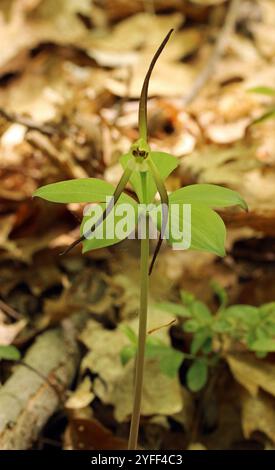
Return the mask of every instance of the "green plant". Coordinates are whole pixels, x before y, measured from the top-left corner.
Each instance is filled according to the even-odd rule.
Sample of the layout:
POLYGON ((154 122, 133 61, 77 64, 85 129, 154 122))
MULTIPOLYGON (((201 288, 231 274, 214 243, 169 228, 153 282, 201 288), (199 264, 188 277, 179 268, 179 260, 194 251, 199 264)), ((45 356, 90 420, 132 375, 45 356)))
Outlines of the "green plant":
POLYGON ((183 351, 183 358, 188 358, 192 363, 186 377, 188 387, 193 391, 198 391, 204 386, 207 380, 209 366, 214 366, 222 358, 224 353, 234 352, 236 345, 243 347, 244 351, 251 351, 261 358, 265 357, 270 352, 275 352, 275 302, 267 303, 258 307, 242 304, 228 306, 227 292, 216 283, 212 283, 212 287, 219 300, 219 309, 213 314, 205 304, 197 299, 189 292, 181 291, 181 304, 166 302, 158 304, 158 308, 177 316, 183 318, 183 330, 191 336, 190 349, 187 354, 183 351))
POLYGON ((107 224, 112 220, 114 228, 121 227, 125 222, 114 208, 120 208, 122 213, 126 203, 132 208, 132 215, 125 225, 123 238, 126 238, 135 228, 137 220, 143 219, 143 234, 141 238, 140 271, 141 271, 139 328, 134 387, 134 401, 129 441, 129 449, 135 449, 137 444, 142 392, 147 320, 149 277, 161 245, 164 233, 168 243, 173 245, 179 241, 173 234, 173 230, 166 236, 168 220, 171 227, 180 225, 182 228, 184 220, 183 212, 179 210, 177 215, 172 214, 171 209, 175 203, 180 210, 186 204, 191 204, 192 225, 191 230, 191 243, 189 247, 196 250, 212 252, 220 256, 225 256, 224 246, 226 231, 223 221, 212 208, 225 207, 237 204, 246 209, 246 204, 239 194, 226 188, 206 184, 189 186, 180 189, 168 196, 164 182, 169 175, 177 166, 177 159, 171 155, 163 152, 151 151, 148 141, 147 130, 147 101, 149 81, 154 65, 170 37, 172 29, 167 35, 155 54, 150 65, 143 84, 139 105, 139 138, 131 147, 128 153, 119 158, 124 171, 116 188, 102 180, 93 178, 66 181, 54 183, 40 188, 33 194, 48 201, 65 203, 80 202, 98 203, 97 207, 104 209, 100 216, 93 218, 89 215, 84 215, 81 227, 81 237, 72 244, 65 252, 66 253, 79 242, 83 241, 83 252, 115 244, 121 240, 115 230, 113 236, 107 236, 107 224), (160 234, 152 260, 149 267, 149 239, 150 217, 157 221, 160 234), (148 207, 154 200, 156 192, 160 194, 161 204, 161 217, 158 217, 158 206, 148 207), (123 192, 128 181, 136 194, 138 201, 123 192), (113 195, 113 201, 104 204, 104 199, 113 195), (89 229, 86 228, 89 221, 89 229))
MULTIPOLYGON (((274 119, 275 117, 275 108, 274 104, 268 108, 261 116, 257 118, 252 121, 252 124, 257 124, 265 121, 270 119, 274 119)), ((275 98, 275 89, 270 87, 261 86, 249 89, 250 92, 259 94, 275 98)))
POLYGON ((0 345, 0 362, 2 359, 12 361, 17 361, 19 360, 21 356, 19 351, 15 346, 11 345, 0 345))
MULTIPOLYGON (((149 358, 153 358, 158 360, 161 372, 166 375, 170 377, 175 377, 184 359, 184 353, 175 349, 158 338, 156 338, 153 336, 149 336, 146 338, 145 353, 145 357, 149 358)), ((125 334, 129 340, 129 345, 122 348, 120 355, 122 364, 126 365, 128 361, 136 355, 138 347, 138 338, 135 332, 128 326, 124 326, 123 330, 125 334)))

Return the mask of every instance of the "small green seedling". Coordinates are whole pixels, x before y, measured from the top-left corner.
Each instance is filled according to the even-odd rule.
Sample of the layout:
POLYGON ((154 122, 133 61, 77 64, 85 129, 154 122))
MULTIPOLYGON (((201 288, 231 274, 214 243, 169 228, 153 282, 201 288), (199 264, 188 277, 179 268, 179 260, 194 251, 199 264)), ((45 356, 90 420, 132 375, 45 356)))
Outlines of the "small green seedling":
POLYGON ((258 307, 242 304, 228 306, 227 292, 216 283, 212 283, 212 287, 219 300, 219 309, 213 314, 205 304, 197 299, 189 292, 181 291, 181 304, 166 302, 158 304, 159 308, 176 316, 183 319, 183 331, 192 336, 189 353, 183 352, 183 357, 191 360, 192 364, 187 373, 186 379, 188 387, 193 391, 198 391, 206 384, 208 375, 208 368, 215 365, 223 356, 223 344, 229 345, 233 353, 236 344, 244 346, 244 350, 255 353, 257 357, 264 358, 269 352, 275 352, 275 302, 264 304, 258 307), (221 345, 217 351, 216 347, 217 344, 221 345))
MULTIPOLYGON (((178 163, 175 157, 164 152, 152 151, 148 143, 147 128, 147 102, 149 81, 155 64, 171 35, 172 29, 167 35, 153 57, 144 81, 139 102, 139 138, 131 147, 128 153, 122 156, 120 160, 123 170, 122 176, 116 188, 102 180, 93 178, 64 181, 52 184, 40 188, 33 194, 48 201, 66 203, 96 203, 104 209, 94 223, 89 215, 84 215, 81 227, 81 237, 72 244, 65 252, 66 253, 78 243, 83 241, 83 252, 112 245, 120 241, 122 237, 117 237, 116 228, 120 227, 122 223, 121 217, 115 209, 120 209, 120 215, 125 208, 125 204, 132 207, 133 215, 126 225, 124 232, 124 238, 128 237, 135 229, 137 217, 140 209, 144 220, 143 235, 141 239, 141 250, 140 261, 141 267, 139 328, 134 387, 134 401, 129 440, 129 449, 136 449, 137 445, 142 393, 148 302, 149 273, 151 273, 164 236, 166 233, 167 223, 183 226, 183 211, 178 211, 178 217, 169 211, 173 205, 177 204, 179 208, 186 204, 191 205, 191 249, 211 252, 221 256, 225 255, 224 245, 226 232, 224 224, 220 217, 212 208, 217 208, 238 205, 247 210, 246 204, 239 194, 226 188, 207 184, 187 186, 176 191, 168 196, 164 182, 171 172, 176 168, 178 163), (149 261, 150 216, 155 216, 154 211, 147 206, 154 201, 158 191, 161 202, 161 218, 157 217, 160 234, 150 266, 149 261), (113 237, 101 235, 106 233, 107 223, 113 220, 114 232, 113 237), (130 184, 137 197, 138 201, 124 192, 127 183, 130 184), (113 196, 112 202, 104 204, 105 198, 113 196), (86 228, 90 219, 91 225, 86 228)), ((166 237, 168 243, 173 245, 179 241, 173 234, 166 237)))
POLYGON ((0 345, 0 361, 3 360, 16 361, 20 360, 21 354, 20 356, 20 352, 15 346, 11 345, 0 345))
MULTIPOLYGON (((161 372, 165 375, 172 378, 176 376, 183 361, 184 357, 184 353, 175 349, 158 338, 156 338, 153 336, 148 336, 146 340, 145 353, 145 357, 155 359, 158 361, 161 372)), ((126 365, 130 359, 136 356, 137 351, 138 347, 138 338, 136 334, 133 329, 128 326, 124 326, 123 331, 129 340, 129 345, 122 348, 120 355, 122 365, 126 365)))

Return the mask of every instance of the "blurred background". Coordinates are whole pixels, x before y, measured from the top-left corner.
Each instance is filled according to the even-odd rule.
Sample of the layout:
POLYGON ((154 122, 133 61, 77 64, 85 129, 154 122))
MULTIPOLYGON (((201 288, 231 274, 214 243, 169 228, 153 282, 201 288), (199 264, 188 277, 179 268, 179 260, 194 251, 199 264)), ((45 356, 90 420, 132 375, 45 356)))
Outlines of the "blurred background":
MULTIPOLYGON (((82 255, 80 245, 66 256, 60 258, 59 253, 77 238, 83 207, 79 204, 60 205, 31 198, 35 189, 45 184, 73 178, 98 177, 116 185, 122 172, 118 159, 138 136, 137 123, 138 100, 144 76, 154 51, 171 28, 176 29, 152 75, 149 91, 149 131, 151 147, 173 154, 178 158, 179 167, 167 180, 168 191, 198 182, 219 184, 238 191, 249 205, 248 214, 234 207, 220 212, 227 226, 226 257, 222 259, 206 253, 173 251, 167 246, 163 247, 151 280, 149 330, 156 330, 159 338, 174 351, 188 352, 190 338, 174 315, 156 306, 158 302, 168 301, 179 303, 181 288, 188 291, 215 312, 217 308, 217 290, 211 288, 210 281, 215 281, 221 292, 227 292, 229 304, 247 304, 258 307, 275 300, 275 1, 267 0, 0 0, 0 347, 13 345, 16 349, 2 349, 0 399, 0 448, 77 449, 125 448, 131 411, 133 359, 122 365, 121 348, 130 342, 120 325, 137 329, 139 262, 139 242, 130 241, 82 255)), ((174 375, 162 374, 156 358, 147 359, 141 429, 141 447, 158 449, 244 449, 273 448, 275 441, 275 367, 272 344, 264 358, 243 351, 243 356, 222 354, 221 368, 202 390, 190 390, 186 384, 187 361, 181 361, 174 375)))

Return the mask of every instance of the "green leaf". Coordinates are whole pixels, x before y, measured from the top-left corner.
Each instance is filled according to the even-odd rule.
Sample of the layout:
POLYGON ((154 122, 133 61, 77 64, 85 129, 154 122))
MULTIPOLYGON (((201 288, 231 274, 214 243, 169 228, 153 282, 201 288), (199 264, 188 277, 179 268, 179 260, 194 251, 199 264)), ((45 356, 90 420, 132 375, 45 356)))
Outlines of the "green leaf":
POLYGON ((121 331, 126 335, 131 342, 132 344, 136 345, 137 343, 137 336, 134 330, 128 325, 123 325, 121 326, 120 327, 121 331))
POLYGON ((204 344, 202 345, 202 349, 201 347, 203 353, 208 355, 209 354, 212 352, 212 338, 210 335, 206 340, 204 344))
POLYGON ((181 299, 184 305, 188 306, 189 308, 193 306, 192 305, 196 300, 195 296, 191 293, 188 291, 182 289, 180 292, 181 299))
POLYGON ((250 92, 256 93, 269 96, 274 96, 275 94, 275 89, 270 87, 262 86, 258 86, 260 87, 256 87, 248 89, 249 93, 250 92))
POLYGON ((49 184, 41 187, 36 190, 33 195, 35 197, 39 197, 48 201, 62 203, 80 203, 105 202, 106 196, 112 196, 115 189, 113 185, 97 178, 82 178, 80 179, 75 179, 49 184))
POLYGON ((257 307, 254 307, 249 305, 241 304, 237 305, 239 304, 228 307, 225 311, 225 315, 224 318, 231 319, 243 322, 245 324, 251 326, 253 326, 258 322, 259 318, 259 312, 257 307))
POLYGON ((0 360, 3 359, 8 360, 15 361, 19 360, 21 356, 20 352, 15 346, 11 345, 0 345, 0 360))
POLYGON ((206 383, 207 381, 208 373, 208 369, 206 364, 205 361, 201 360, 202 359, 198 359, 193 362, 193 363, 188 370, 186 378, 188 387, 191 391, 196 392, 202 389, 206 383))
POLYGON ((188 321, 184 322, 183 329, 185 332, 190 333, 195 333, 200 327, 199 321, 191 319, 193 320, 186 320, 188 321))
POLYGON ((209 343, 209 339, 212 344, 212 339, 208 328, 204 328, 199 330, 195 333, 191 343, 191 347, 190 350, 191 354, 196 355, 199 351, 201 349, 204 347, 205 343, 209 343))
POLYGON ((275 302, 270 302, 265 304, 264 304, 259 307, 259 311, 261 318, 264 318, 269 316, 273 314, 274 316, 275 312, 275 302))
POLYGON ((249 346, 252 351, 267 352, 275 352, 275 339, 270 338, 266 337, 267 338, 263 338, 257 339, 249 346))
POLYGON ((275 108, 273 107, 264 113, 259 117, 253 120, 251 124, 250 125, 258 124, 263 122, 267 120, 275 118, 275 108))
POLYGON ((217 185, 211 184, 194 184, 181 188, 177 190, 169 196, 170 203, 190 203, 203 204, 210 207, 214 208, 225 207, 231 206, 238 205, 247 211, 247 205, 243 198, 236 192, 230 189, 222 187, 217 185))
POLYGON ((193 305, 192 306, 192 312, 194 317, 201 323, 207 323, 211 322, 213 318, 211 313, 207 306, 202 302, 200 301, 195 301, 193 305))
MULTIPOLYGON (((171 172, 178 166, 178 162, 177 158, 171 155, 164 152, 150 152, 150 156, 147 158, 151 158, 157 168, 161 178, 164 182, 171 172)), ((140 202, 143 203, 148 203, 152 202, 157 191, 157 188, 152 175, 148 171, 147 176, 147 201, 143 201, 143 197, 141 181, 141 177, 139 172, 135 171, 130 178, 130 182, 137 195, 140 202)), ((120 158, 120 162, 123 168, 125 169, 130 158, 132 158, 130 154, 125 154, 120 158)))
POLYGON ((223 318, 217 318, 213 324, 212 327, 213 331, 217 332, 218 333, 225 333, 231 331, 232 331, 233 327, 230 322, 223 318))
MULTIPOLYGON (((224 223, 220 216, 207 206, 202 205, 192 204, 191 207, 191 249, 201 251, 210 252, 222 257, 225 256, 225 250, 224 245, 225 243, 226 231, 224 223)), ((184 227, 182 209, 181 204, 178 210, 174 213, 172 218, 170 215, 170 225, 171 229, 169 234, 168 243, 173 244, 178 243, 182 240, 173 239, 173 233, 177 233, 177 229, 183 231, 184 227)), ((183 234, 183 239, 185 238, 185 234, 183 234)))
POLYGON ((220 303, 220 309, 221 309, 225 308, 228 302, 228 296, 226 290, 217 282, 213 280, 212 282, 211 280, 211 286, 214 292, 218 298, 220 303))
POLYGON ((257 339, 257 337, 255 332, 253 329, 249 331, 248 332, 244 337, 245 341, 249 350, 252 346, 257 339))
POLYGON ((137 348, 132 344, 130 345, 124 346, 120 353, 120 359, 123 366, 125 366, 129 361, 131 359, 135 356, 137 348))
POLYGON ((266 357, 268 353, 264 351, 256 351, 255 354, 257 358, 262 359, 266 357))
MULTIPOLYGON (((83 248, 82 252, 85 253, 88 251, 113 245, 128 237, 135 229, 136 223, 138 219, 138 204, 129 196, 123 193, 123 197, 110 212, 104 221, 94 230, 92 238, 86 238, 83 242, 83 248), (128 211, 132 206, 132 215, 127 216, 128 211), (120 233, 118 237, 118 229, 120 233)), ((89 216, 84 216, 80 228, 81 235, 86 234, 100 217, 96 217, 94 213, 89 216)), ((106 206, 104 203, 99 205, 104 210, 106 206)))
POLYGON ((156 344, 158 343, 147 342, 146 347, 146 357, 151 358, 155 358, 159 360, 160 369, 162 373, 170 377, 174 377, 176 376, 184 358, 184 354, 163 343, 156 344))
POLYGON ((191 315, 190 311, 188 310, 182 305, 170 302, 162 302, 156 304, 156 307, 163 311, 170 313, 173 315, 182 317, 187 318, 185 317, 190 317, 191 315))
POLYGON ((274 119, 275 117, 275 108, 272 108, 258 118, 253 121, 252 124, 257 124, 261 123, 270 119, 274 119))
POLYGON ((271 321, 268 321, 264 323, 269 332, 269 335, 273 337, 275 337, 275 323, 271 321))

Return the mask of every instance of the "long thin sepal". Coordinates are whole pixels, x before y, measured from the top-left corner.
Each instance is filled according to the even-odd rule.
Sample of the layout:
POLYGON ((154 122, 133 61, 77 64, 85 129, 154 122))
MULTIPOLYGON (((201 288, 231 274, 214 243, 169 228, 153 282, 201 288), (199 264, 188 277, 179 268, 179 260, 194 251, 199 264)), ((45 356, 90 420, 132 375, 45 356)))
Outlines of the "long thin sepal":
POLYGON ((80 238, 76 240, 59 255, 64 255, 71 251, 73 248, 86 239, 102 224, 111 211, 118 200, 125 187, 129 180, 134 169, 130 166, 127 166, 124 171, 118 183, 113 195, 113 198, 104 211, 101 216, 88 232, 84 233, 80 238))
POLYGON ((147 143, 147 108, 148 90, 149 82, 152 72, 157 60, 168 41, 174 29, 171 29, 162 42, 155 54, 151 62, 143 83, 139 104, 139 133, 141 138, 147 143))
POLYGON ((162 244, 168 220, 168 215, 169 201, 167 192, 165 186, 159 173, 157 168, 152 160, 148 158, 148 165, 150 169, 152 174, 160 196, 162 205, 162 222, 161 229, 158 241, 149 269, 149 275, 151 275, 154 265, 162 244))

